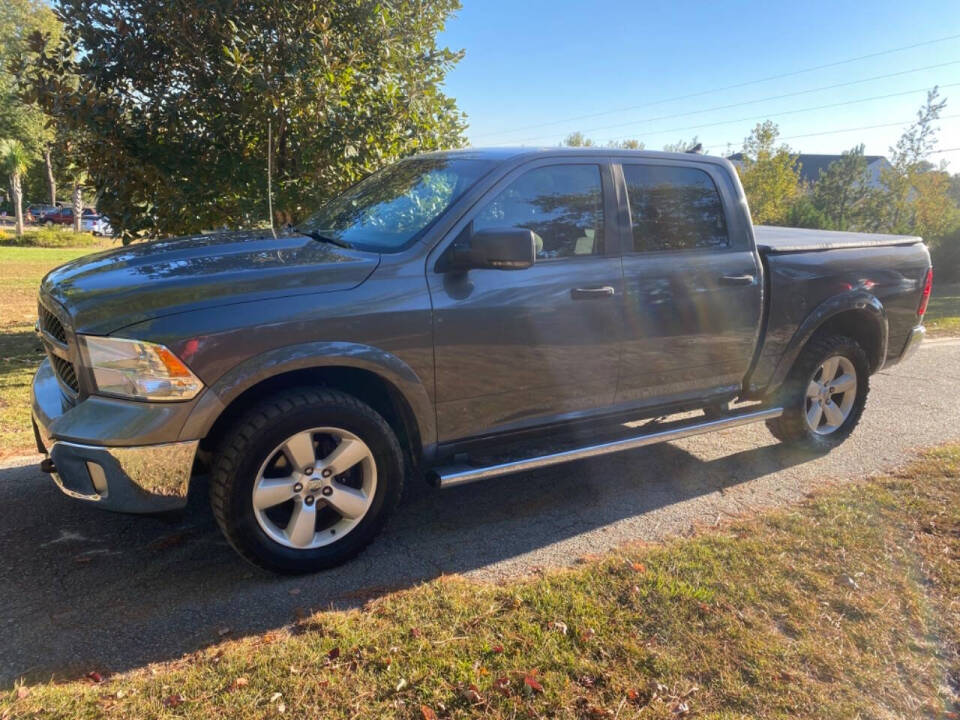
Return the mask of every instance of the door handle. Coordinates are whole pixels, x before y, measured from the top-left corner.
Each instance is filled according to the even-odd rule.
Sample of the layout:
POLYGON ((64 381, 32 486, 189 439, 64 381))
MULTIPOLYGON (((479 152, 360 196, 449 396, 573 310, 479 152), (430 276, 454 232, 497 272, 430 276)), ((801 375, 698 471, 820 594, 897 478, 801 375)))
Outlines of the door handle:
POLYGON ((578 288, 571 289, 571 297, 574 299, 598 299, 600 298, 614 296, 615 292, 613 286, 600 286, 602 287, 578 288))
POLYGON ((749 285, 753 284, 755 280, 755 276, 751 274, 746 274, 742 275, 725 275, 720 277, 720 283, 727 285, 749 285))

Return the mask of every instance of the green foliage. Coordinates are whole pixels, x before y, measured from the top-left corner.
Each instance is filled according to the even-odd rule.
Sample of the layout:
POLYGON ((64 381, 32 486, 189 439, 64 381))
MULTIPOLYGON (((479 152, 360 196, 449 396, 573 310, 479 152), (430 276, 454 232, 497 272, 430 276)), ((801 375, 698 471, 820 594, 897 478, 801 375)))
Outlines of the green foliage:
POLYGON ((859 229, 868 224, 868 216, 871 210, 870 204, 871 190, 868 182, 867 161, 864 155, 864 145, 860 144, 852 149, 844 152, 839 160, 832 162, 826 171, 822 171, 812 190, 812 203, 822 216, 825 223, 819 227, 841 230, 859 229))
POLYGON ((74 135, 75 150, 88 161, 90 177, 99 194, 98 207, 110 217, 114 228, 127 235, 183 233, 216 226, 238 226, 261 222, 267 217, 266 172, 268 122, 273 132, 275 214, 280 222, 299 220, 326 199, 393 159, 420 152, 462 145, 463 116, 439 86, 461 55, 435 43, 448 15, 460 6, 457 0, 316 3, 308 1, 173 0, 162 4, 148 0, 60 0, 57 7, 65 26, 62 44, 34 42, 40 56, 31 73, 28 91, 74 135))
POLYGON ((73 229, 62 226, 56 226, 52 228, 43 228, 25 231, 22 237, 18 237, 0 229, 0 246, 48 248, 94 248, 111 244, 110 240, 97 237, 89 233, 75 233, 73 229))
POLYGON ((757 224, 782 225, 786 222, 791 206, 801 193, 801 185, 797 158, 786 144, 775 145, 779 132, 778 126, 769 120, 757 125, 744 142, 742 163, 738 169, 749 204, 753 221, 757 224))
MULTIPOLYGON (((569 147, 592 147, 596 146, 595 141, 583 135, 583 133, 577 131, 570 134, 563 140, 562 145, 569 147)), ((605 147, 634 150, 643 150, 645 146, 642 142, 636 139, 626 139, 617 141, 609 141, 605 147)))

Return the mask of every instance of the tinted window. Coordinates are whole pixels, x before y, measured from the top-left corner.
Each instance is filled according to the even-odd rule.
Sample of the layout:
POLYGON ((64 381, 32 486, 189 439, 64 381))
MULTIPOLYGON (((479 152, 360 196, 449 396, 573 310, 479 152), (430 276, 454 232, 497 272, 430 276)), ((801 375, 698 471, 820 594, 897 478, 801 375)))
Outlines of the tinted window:
POLYGON ((531 170, 515 180, 483 208, 474 220, 474 230, 494 228, 526 228, 536 233, 537 257, 543 259, 600 254, 602 250, 603 222, 601 179, 599 165, 558 165, 531 170))
POLYGON ((639 165, 623 165, 623 171, 627 187, 632 219, 634 250, 639 251, 725 248, 730 245, 720 196, 711 178, 704 171, 692 168, 639 165))

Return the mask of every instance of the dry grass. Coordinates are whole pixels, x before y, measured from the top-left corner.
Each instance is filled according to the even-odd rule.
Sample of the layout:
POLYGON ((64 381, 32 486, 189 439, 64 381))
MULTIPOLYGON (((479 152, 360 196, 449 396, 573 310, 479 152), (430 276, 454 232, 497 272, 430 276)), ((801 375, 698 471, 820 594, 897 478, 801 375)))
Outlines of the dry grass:
POLYGON ((379 598, 358 611, 318 613, 288 628, 218 645, 179 660, 112 677, 14 688, 0 705, 0 716, 59 718, 243 717, 248 718, 679 718, 954 718, 960 689, 960 445, 933 451, 905 472, 826 492, 800 506, 658 546, 629 550, 538 577, 492 586, 449 577, 379 598))

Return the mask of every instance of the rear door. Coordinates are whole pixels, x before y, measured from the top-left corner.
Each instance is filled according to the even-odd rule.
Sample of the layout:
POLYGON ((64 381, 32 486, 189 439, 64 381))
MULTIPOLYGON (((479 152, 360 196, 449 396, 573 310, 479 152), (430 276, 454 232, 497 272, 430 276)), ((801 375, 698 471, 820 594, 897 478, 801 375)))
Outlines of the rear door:
POLYGON ((599 160, 566 159, 531 163, 505 176, 449 234, 460 242, 474 229, 525 228, 534 231, 538 244, 535 265, 523 270, 473 269, 466 272, 437 272, 437 261, 452 247, 441 245, 428 261, 427 271, 434 321, 437 420, 441 443, 553 421, 609 406, 615 394, 622 327, 623 280, 617 238, 615 191, 610 167, 599 160))
POLYGON ((621 164, 618 174, 629 210, 629 224, 622 239, 624 271, 626 324, 617 401, 674 401, 737 390, 750 366, 760 323, 762 294, 761 269, 748 232, 724 211, 737 201, 727 178, 718 166, 702 163, 651 159, 621 164))

